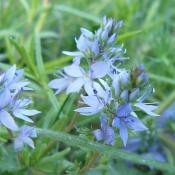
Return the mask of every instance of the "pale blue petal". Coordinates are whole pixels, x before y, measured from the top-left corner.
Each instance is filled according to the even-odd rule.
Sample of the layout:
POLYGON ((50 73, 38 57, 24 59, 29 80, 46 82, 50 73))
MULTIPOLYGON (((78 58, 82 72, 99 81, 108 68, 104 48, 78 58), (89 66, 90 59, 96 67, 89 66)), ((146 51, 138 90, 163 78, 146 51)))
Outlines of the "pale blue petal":
POLYGON ((138 88, 136 88, 131 94, 130 92, 129 99, 131 101, 132 101, 136 100, 140 93, 140 89, 138 88))
POLYGON ((105 91, 101 86, 100 84, 96 82, 92 82, 88 81, 84 86, 86 92, 89 96, 96 95, 98 95, 98 96, 103 98, 106 92, 105 91), (95 89, 96 93, 96 94, 94 92, 95 89))
POLYGON ((20 128, 20 135, 23 137, 30 137, 28 136, 33 137, 37 137, 37 135, 36 128, 30 126, 24 125, 20 128))
POLYGON ((107 44, 113 44, 115 41, 116 37, 116 33, 115 33, 111 36, 110 37, 107 42, 107 44))
POLYGON ((79 108, 74 111, 81 113, 80 114, 87 116, 92 115, 93 115, 99 112, 101 108, 91 107, 81 107, 83 108, 79 108))
POLYGON ((141 102, 142 102, 148 98, 152 93, 153 95, 154 89, 152 86, 148 86, 148 87, 144 92, 142 96, 136 101, 141 102))
POLYGON ((120 128, 121 126, 121 121, 119 117, 115 117, 113 120, 112 125, 113 127, 120 128))
POLYGON ((89 47, 90 47, 92 52, 96 55, 100 54, 99 53, 99 47, 98 40, 96 39, 91 43, 89 43, 89 47))
POLYGON ((13 118, 8 112, 4 110, 0 110, 0 121, 4 126, 13 131, 17 131, 18 129, 18 128, 13 118))
POLYGON ((13 79, 15 75, 16 69, 16 65, 13 65, 10 69, 9 68, 5 74, 4 79, 8 82, 6 83, 10 83, 13 79))
POLYGON ((96 129, 98 130, 93 131, 93 135, 94 135, 97 141, 100 141, 104 139, 103 137, 103 133, 102 133, 101 129, 96 129))
POLYGON ((78 40, 75 40, 77 45, 77 47, 80 51, 84 52, 88 47, 88 44, 86 43, 90 42, 86 39, 85 38, 83 35, 81 35, 78 40))
POLYGON ((107 74, 109 70, 109 68, 107 64, 103 61, 97 61, 97 62, 91 65, 91 69, 92 77, 93 79, 97 78, 101 78, 107 75, 107 74))
POLYGON ((38 115, 36 114, 42 113, 40 111, 33 109, 29 110, 25 109, 19 109, 17 110, 16 111, 16 112, 29 116, 38 115))
POLYGON ((84 28, 82 28, 80 29, 82 34, 86 37, 91 39, 92 37, 93 39, 94 34, 90 31, 84 28))
POLYGON ((126 89, 122 91, 120 95, 120 97, 123 102, 127 102, 129 97, 128 98, 129 94, 127 89, 126 89))
POLYGON ((17 137, 15 140, 14 145, 15 151, 19 152, 20 151, 21 151, 24 145, 23 141, 19 138, 17 137))
POLYGON ((156 106, 144 104, 145 103, 136 103, 135 106, 142 110, 146 113, 151 116, 160 116, 152 111, 155 110, 156 108, 156 106))
POLYGON ((51 88, 56 89, 57 89, 58 92, 60 92, 66 89, 69 83, 68 79, 64 78, 59 78, 61 79, 55 79, 49 82, 48 86, 51 88))
POLYGON ((137 132, 140 131, 148 130, 148 129, 138 118, 131 116, 128 117, 124 120, 126 125, 128 126, 126 127, 130 127, 128 128, 132 129, 137 132))
POLYGON ((102 113, 101 116, 100 120, 101 122, 101 127, 104 132, 107 128, 107 119, 106 114, 102 113))
POLYGON ((120 92, 120 88, 119 79, 115 77, 114 79, 113 77, 113 81, 112 84, 115 90, 115 95, 118 96, 119 96, 120 92))
POLYGON ((16 117, 28 122, 33 123, 33 120, 23 114, 19 112, 17 111, 19 110, 17 110, 13 112, 13 115, 16 117))
POLYGON ((7 104, 8 105, 11 99, 11 95, 9 90, 7 88, 2 92, 0 92, 0 109, 4 108, 7 104))
POLYGON ((119 75, 120 83, 121 81, 122 85, 126 85, 127 84, 129 79, 129 75, 127 71, 122 71, 119 75))
POLYGON ((122 125, 121 124, 120 131, 120 136, 123 142, 124 146, 126 146, 128 138, 128 132, 126 126, 122 125))
POLYGON ((85 104, 87 104, 87 105, 92 107, 99 106, 99 99, 95 96, 83 96, 81 97, 85 104))
POLYGON ((14 89, 18 89, 19 90, 23 88, 29 84, 29 82, 23 81, 19 81, 21 82, 16 82, 15 84, 15 82, 10 84, 9 87, 9 89, 14 90, 14 89))
POLYGON ((117 116, 122 117, 126 117, 133 111, 130 104, 126 103, 128 104, 125 104, 119 107, 117 112, 117 116))
POLYGON ((101 35, 101 39, 104 40, 106 40, 108 37, 109 30, 106 28, 105 28, 102 33, 101 35))
POLYGON ((77 92, 78 93, 81 89, 84 83, 84 80, 81 78, 79 78, 77 79, 70 84, 66 90, 66 92, 67 94, 72 93, 76 93, 77 92))
POLYGON ((67 51, 63 51, 62 53, 69 56, 78 57, 82 57, 84 55, 80 52, 73 52, 67 51))
POLYGON ((64 68, 64 72, 68 75, 72 77, 83 77, 84 73, 84 71, 80 66, 73 64, 64 68))
POLYGON ((112 127, 107 127, 105 135, 105 143, 107 144, 111 144, 111 145, 115 144, 115 133, 112 127))
POLYGON ((24 138, 23 142, 29 146, 34 149, 35 148, 34 143, 32 139, 28 137, 27 137, 25 138, 24 138))

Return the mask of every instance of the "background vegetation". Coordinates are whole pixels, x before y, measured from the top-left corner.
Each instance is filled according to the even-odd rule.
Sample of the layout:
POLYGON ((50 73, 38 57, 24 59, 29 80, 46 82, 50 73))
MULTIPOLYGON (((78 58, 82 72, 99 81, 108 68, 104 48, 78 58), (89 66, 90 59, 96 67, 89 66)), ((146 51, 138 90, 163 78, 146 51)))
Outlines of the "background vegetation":
POLYGON ((148 174, 152 175, 159 174, 174 174, 175 170, 174 166, 175 162, 175 105, 172 107, 175 97, 175 1, 171 0, 147 0, 143 1, 137 0, 60 0, 0 0, 0 71, 5 71, 11 64, 16 64, 18 68, 25 68, 26 76, 32 83, 31 84, 35 91, 26 94, 33 98, 35 102, 33 105, 43 113, 35 119, 37 128, 44 128, 39 131, 39 136, 36 140, 36 149, 32 150, 27 147, 17 155, 13 150, 13 146, 6 130, 0 127, 0 174, 4 175, 17 174, 34 174, 38 175, 53 174, 78 174, 99 175, 103 174, 134 175, 148 174), (70 63, 72 58, 62 54, 62 50, 75 50, 75 45, 74 38, 79 36, 80 32, 80 27, 84 27, 93 31, 97 29, 103 16, 124 20, 124 26, 120 31, 119 42, 124 43, 127 50, 127 54, 130 58, 128 66, 132 66, 144 63, 152 84, 157 89, 152 100, 161 103, 158 111, 161 115, 160 119, 154 118, 146 117, 145 122, 150 129, 149 134, 143 134, 139 136, 131 133, 131 138, 142 138, 141 144, 134 142, 134 146, 139 146, 128 154, 129 149, 134 147, 128 144, 128 150, 123 149, 120 139, 117 139, 117 143, 114 148, 88 141, 93 139, 90 130, 96 127, 96 121, 97 117, 81 117, 73 112, 78 100, 78 94, 67 96, 63 94, 57 97, 54 94, 48 87, 49 79, 52 79, 56 70, 70 63), (155 156, 159 153, 164 159, 162 164, 154 161, 148 161, 147 159, 161 160, 155 156))

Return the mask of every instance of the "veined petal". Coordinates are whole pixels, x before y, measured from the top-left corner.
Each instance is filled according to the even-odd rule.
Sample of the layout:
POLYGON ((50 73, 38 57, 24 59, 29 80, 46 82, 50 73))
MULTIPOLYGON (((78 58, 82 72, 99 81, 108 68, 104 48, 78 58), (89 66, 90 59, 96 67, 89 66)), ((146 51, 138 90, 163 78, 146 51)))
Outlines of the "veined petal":
POLYGON ((156 106, 152 105, 149 105, 142 103, 136 103, 135 106, 142 110, 146 113, 151 116, 160 116, 152 111, 156 109, 156 106))
POLYGON ((93 130, 93 135, 94 135, 97 141, 99 141, 103 140, 103 134, 101 130, 102 129, 98 129, 94 131, 93 130))
POLYGON ((82 107, 75 110, 75 111, 80 113, 81 114, 86 116, 93 115, 97 113, 101 110, 100 108, 92 107, 82 107))
POLYGON ((112 146, 115 142, 115 133, 112 127, 107 127, 105 135, 105 143, 107 144, 111 144, 112 146))
MULTIPOLYGON (((116 96, 119 96, 120 93, 120 84, 119 84, 119 79, 116 77, 113 78, 112 86, 113 85, 115 92, 115 94, 116 96)), ((117 76, 117 75, 116 75, 117 76)))
POLYGON ((128 132, 126 126, 122 125, 121 124, 120 131, 120 136, 123 142, 124 146, 126 146, 128 138, 128 132))
POLYGON ((96 55, 100 54, 99 53, 99 44, 97 39, 96 38, 93 42, 89 42, 89 47, 90 47, 92 52, 96 55))
POLYGON ((57 89, 57 91, 61 92, 62 91, 66 89, 69 83, 69 81, 65 78, 61 78, 59 79, 55 79, 49 82, 49 84, 48 84, 50 88, 57 89))
POLYGON ((119 107, 117 112, 117 116, 122 117, 126 117, 133 111, 130 104, 126 103, 128 104, 125 104, 119 107))
POLYGON ((76 57, 80 57, 84 55, 82 53, 77 51, 78 52, 74 51, 76 52, 66 51, 61 52, 66 55, 76 57))
POLYGON ((128 127, 131 129, 132 129, 137 132, 140 131, 148 130, 148 129, 138 118, 131 116, 130 116, 125 119, 125 123, 127 126, 128 127))
POLYGON ((90 42, 82 35, 77 39, 79 40, 75 39, 76 43, 78 49, 83 52, 88 48, 88 44, 86 44, 90 42))
POLYGON ((18 137, 15 139, 14 146, 14 147, 17 152, 22 150, 22 149, 24 145, 23 141, 19 138, 18 137))
POLYGON ((67 66, 64 68, 64 72, 68 75, 72 77, 83 77, 84 75, 84 71, 80 66, 73 64, 69 66, 67 66))
POLYGON ((66 90, 67 95, 69 93, 79 92, 82 87, 84 83, 84 80, 81 78, 79 78, 77 79, 70 84, 66 90))
POLYGON ((18 129, 18 128, 13 118, 8 112, 4 110, 0 110, 0 121, 4 126, 13 131, 17 131, 18 129))
POLYGON ((23 139, 23 142, 29 146, 34 149, 35 148, 34 143, 32 139, 28 137, 27 137, 23 139))
POLYGON ((9 85, 9 89, 13 90, 14 89, 20 89, 28 85, 30 83, 26 81, 22 81, 15 83, 15 82, 9 85))
POLYGON ((11 97, 10 91, 6 88, 3 92, 0 92, 0 109, 4 108, 10 101, 11 97))
POLYGON ((18 109, 16 110, 15 111, 15 112, 23 114, 29 116, 31 116, 41 113, 40 111, 33 109, 29 110, 25 109, 18 109))
POLYGON ((21 113, 16 111, 14 111, 13 114, 14 116, 28 122, 33 123, 33 120, 21 113))
POLYGON ((91 69, 92 77, 93 79, 97 78, 101 78, 107 75, 108 71, 109 71, 109 67, 107 63, 106 65, 106 62, 102 61, 97 61, 97 62, 91 65, 91 69))
POLYGON ((113 127, 120 128, 121 126, 121 121, 119 117, 115 117, 113 120, 112 125, 113 127))
POLYGON ((136 101, 141 102, 142 102, 147 99, 150 95, 154 93, 154 88, 152 86, 148 86, 148 87, 144 92, 142 96, 136 101))
POLYGON ((80 29, 82 34, 86 37, 91 39, 92 37, 93 39, 94 34, 90 31, 84 28, 82 28, 80 29))
POLYGON ((10 83, 13 79, 15 75, 16 69, 16 65, 13 65, 10 69, 9 68, 5 74, 4 79, 8 82, 6 83, 10 83))
POLYGON ((86 93, 90 96, 97 95, 98 97, 102 97, 103 98, 104 97, 106 92, 105 91, 100 84, 96 82, 92 82, 88 81, 89 82, 86 82, 84 86, 86 93), (96 93, 93 92, 96 91, 96 93))
POLYGON ((85 104, 87 104, 89 106, 94 107, 99 106, 99 102, 100 103, 97 97, 95 96, 83 96, 81 97, 85 104))
POLYGON ((30 126, 24 125, 20 128, 20 135, 23 137, 30 137, 28 136, 33 137, 37 137, 37 133, 35 128, 30 126))
POLYGON ((122 71, 119 75, 119 79, 122 84, 125 85, 127 84, 129 79, 129 75, 127 71, 122 71))

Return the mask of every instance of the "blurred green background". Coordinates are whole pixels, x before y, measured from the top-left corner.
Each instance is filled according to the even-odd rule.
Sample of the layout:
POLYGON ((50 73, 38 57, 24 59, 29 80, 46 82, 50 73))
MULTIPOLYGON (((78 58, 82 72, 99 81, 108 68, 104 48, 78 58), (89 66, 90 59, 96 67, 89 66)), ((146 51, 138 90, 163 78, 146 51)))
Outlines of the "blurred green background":
MULTIPOLYGON (((112 0, 0 0, 0 71, 7 69, 9 65, 16 64, 20 68, 24 68, 26 72, 26 77, 32 81, 31 85, 36 92, 26 94, 35 100, 34 106, 43 112, 36 120, 37 127, 48 128, 54 130, 69 132, 76 132, 71 122, 75 122, 77 127, 83 126, 80 132, 80 137, 85 137, 84 131, 88 133, 87 128, 91 127, 90 122, 96 119, 78 119, 73 111, 77 100, 77 95, 66 96, 65 93, 56 98, 47 85, 50 79, 54 78, 53 74, 56 70, 70 63, 73 58, 62 55, 62 50, 68 50, 73 51, 76 47, 74 38, 79 36, 80 32, 80 27, 84 27, 90 30, 95 31, 98 27, 103 16, 112 17, 116 19, 124 21, 124 26, 120 29, 119 42, 124 44, 130 59, 129 64, 134 66, 143 63, 149 75, 151 83, 156 89, 153 99, 161 104, 158 113, 161 113, 175 101, 175 0, 112 0)), ((142 174, 152 174, 163 173, 150 168, 140 167, 134 166, 130 172, 126 171, 124 162, 111 162, 109 157, 102 157, 95 165, 95 162, 88 168, 83 169, 83 163, 87 166, 86 162, 93 153, 71 149, 71 151, 63 145, 48 139, 41 139, 36 140, 36 150, 32 152, 26 148, 21 155, 21 160, 24 170, 19 171, 15 169, 17 166, 14 162, 14 156, 9 157, 2 151, 8 152, 8 146, 5 150, 3 143, 0 153, 1 157, 0 164, 0 170, 1 174, 21 174, 25 173, 42 174, 75 174, 81 170, 93 174, 142 174), (49 156, 57 152, 57 150, 65 151, 66 148, 66 154, 52 164, 45 167, 40 162, 44 156, 49 156), (97 168, 90 171, 91 166, 97 168)), ((175 149, 175 141, 171 139, 168 143, 165 138, 168 160, 173 164, 175 160, 171 150, 175 149)), ((155 122, 151 120, 148 127, 154 128, 155 122)), ((175 125, 171 124, 171 133, 175 132, 175 125)), ((1 131, 2 142, 7 139, 1 131)))

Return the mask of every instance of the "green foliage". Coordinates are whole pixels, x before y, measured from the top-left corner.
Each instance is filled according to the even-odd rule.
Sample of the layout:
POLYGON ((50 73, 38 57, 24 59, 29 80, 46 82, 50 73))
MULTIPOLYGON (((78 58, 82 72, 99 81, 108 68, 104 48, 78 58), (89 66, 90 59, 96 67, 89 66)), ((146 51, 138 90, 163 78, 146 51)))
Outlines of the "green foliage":
MULTIPOLYGON (((36 149, 32 150, 26 147, 23 151, 18 154, 14 152, 8 133, 6 130, 0 128, 0 174, 64 174, 92 174, 125 174, 129 175, 144 174, 174 174, 175 170, 174 166, 175 158, 175 141, 168 134, 175 131, 175 125, 172 121, 170 128, 166 128, 166 134, 161 129, 157 131, 158 141, 162 143, 168 162, 162 163, 148 159, 138 154, 132 153, 128 153, 122 149, 118 149, 121 145, 120 140, 112 147, 93 142, 93 138, 91 132, 96 126, 97 117, 85 117, 79 116, 73 111, 79 99, 78 95, 65 96, 67 94, 62 94, 57 98, 48 86, 49 79, 53 78, 53 74, 57 69, 62 67, 71 62, 72 58, 62 54, 62 50, 75 50, 74 38, 80 34, 79 28, 83 26, 92 30, 96 29, 104 15, 124 20, 124 26, 121 30, 119 37, 119 42, 124 44, 130 59, 128 66, 144 63, 154 87, 156 87, 156 92, 152 100, 160 102, 159 114, 161 113, 170 105, 175 101, 175 53, 174 51, 175 39, 174 35, 175 19, 175 1, 171 0, 139 1, 141 0, 70 0, 66 1, 60 0, 0 0, 0 71, 6 70, 12 64, 16 64, 18 68, 25 68, 26 77, 32 82, 30 86, 35 90, 26 94, 35 101, 34 106, 43 113, 35 119, 36 124, 39 129, 39 136, 36 140, 36 149), (130 166, 126 166, 126 161, 129 162, 130 166)), ((145 122, 150 127, 150 132, 147 137, 152 138, 155 133, 155 118, 148 117, 145 122)), ((140 153, 145 152, 142 149, 140 153)), ((131 134, 131 137, 136 135, 131 134)))

